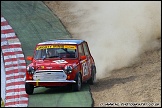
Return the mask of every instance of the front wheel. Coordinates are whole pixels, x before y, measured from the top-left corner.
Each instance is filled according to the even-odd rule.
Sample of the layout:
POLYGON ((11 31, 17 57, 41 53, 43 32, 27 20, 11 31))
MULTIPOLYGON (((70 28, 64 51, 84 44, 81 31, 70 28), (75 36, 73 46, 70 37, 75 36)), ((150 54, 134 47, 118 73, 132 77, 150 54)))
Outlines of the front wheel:
POLYGON ((76 81, 76 83, 72 85, 72 91, 79 91, 81 89, 82 83, 81 74, 79 72, 78 74, 75 81, 76 81))
POLYGON ((27 94, 29 95, 33 94, 34 89, 34 85, 27 83, 25 83, 25 89, 27 94))

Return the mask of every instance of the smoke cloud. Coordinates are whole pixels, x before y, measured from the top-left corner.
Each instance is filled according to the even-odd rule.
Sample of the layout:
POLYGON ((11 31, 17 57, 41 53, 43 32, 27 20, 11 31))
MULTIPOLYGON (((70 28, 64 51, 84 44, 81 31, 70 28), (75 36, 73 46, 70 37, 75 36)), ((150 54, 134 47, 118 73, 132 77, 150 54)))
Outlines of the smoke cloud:
POLYGON ((139 54, 143 53, 145 51, 149 50, 154 49, 161 46, 161 42, 156 40, 161 39, 161 1, 73 1, 71 2, 57 2, 63 5, 61 6, 66 6, 66 12, 63 13, 64 15, 59 14, 59 10, 57 13, 60 18, 75 39, 76 38, 83 39, 87 41, 89 45, 91 53, 94 58, 96 64, 97 72, 97 79, 103 78, 109 76, 112 70, 118 69, 132 65, 138 58, 139 54))

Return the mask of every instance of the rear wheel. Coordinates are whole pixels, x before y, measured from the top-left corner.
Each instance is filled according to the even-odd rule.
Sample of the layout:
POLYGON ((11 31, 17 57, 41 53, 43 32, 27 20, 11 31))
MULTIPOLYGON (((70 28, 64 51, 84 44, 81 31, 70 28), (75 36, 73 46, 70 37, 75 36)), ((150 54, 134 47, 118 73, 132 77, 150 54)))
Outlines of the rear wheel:
POLYGON ((34 85, 27 83, 25 83, 25 89, 27 94, 29 95, 33 94, 34 89, 34 85))
POLYGON ((81 74, 79 72, 78 74, 75 81, 76 81, 76 83, 72 85, 72 91, 79 91, 81 89, 82 83, 81 74))
POLYGON ((96 68, 94 67, 92 68, 91 77, 88 81, 89 84, 93 85, 95 83, 96 79, 96 68))

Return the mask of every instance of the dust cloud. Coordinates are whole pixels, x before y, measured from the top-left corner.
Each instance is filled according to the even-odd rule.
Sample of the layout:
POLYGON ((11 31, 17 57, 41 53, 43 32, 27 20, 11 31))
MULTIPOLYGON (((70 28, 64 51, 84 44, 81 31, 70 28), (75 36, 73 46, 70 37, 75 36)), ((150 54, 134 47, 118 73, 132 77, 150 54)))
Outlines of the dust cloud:
POLYGON ((136 62, 138 58, 139 54, 140 54, 148 50, 150 50, 161 47, 161 42, 157 41, 161 38, 161 1, 75 1, 69 2, 61 2, 71 7, 66 7, 66 11, 68 11, 68 15, 60 18, 65 24, 65 25, 75 39, 76 38, 83 39, 87 41, 89 45, 91 53, 94 58, 96 64, 97 72, 97 80, 111 75, 111 71, 114 70, 129 66, 136 62))

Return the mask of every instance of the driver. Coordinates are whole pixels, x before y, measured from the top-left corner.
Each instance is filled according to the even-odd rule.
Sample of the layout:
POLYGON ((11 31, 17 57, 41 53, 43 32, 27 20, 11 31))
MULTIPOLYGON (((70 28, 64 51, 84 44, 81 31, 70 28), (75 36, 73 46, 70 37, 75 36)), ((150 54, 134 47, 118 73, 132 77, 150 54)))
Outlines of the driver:
POLYGON ((58 54, 57 49, 48 49, 47 53, 47 57, 58 56, 58 54))
POLYGON ((47 57, 51 57, 52 55, 52 50, 48 49, 47 52, 47 57))

